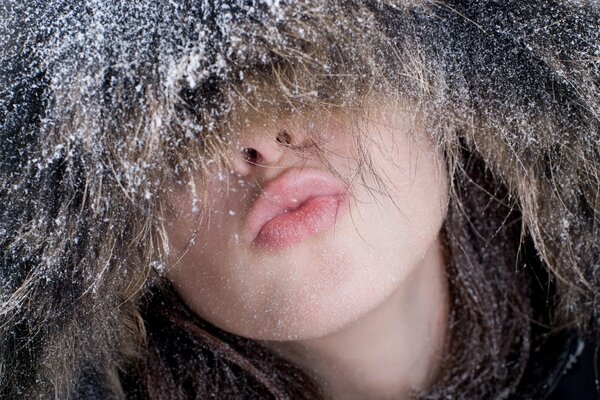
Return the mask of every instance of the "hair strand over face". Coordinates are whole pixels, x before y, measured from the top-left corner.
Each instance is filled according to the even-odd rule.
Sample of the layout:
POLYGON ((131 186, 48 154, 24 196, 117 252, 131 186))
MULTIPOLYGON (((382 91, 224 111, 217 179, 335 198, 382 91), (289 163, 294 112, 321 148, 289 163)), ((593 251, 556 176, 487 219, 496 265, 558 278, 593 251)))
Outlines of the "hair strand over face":
MULTIPOLYGON (((362 118, 361 110, 383 99, 410 105, 444 153, 452 181, 450 211, 445 228, 452 310, 445 374, 422 398, 505 398, 520 390, 527 363, 534 359, 535 319, 549 325, 549 331, 576 327, 583 331, 600 318, 600 211, 599 54, 598 7, 584 2, 536 1, 506 3, 449 1, 238 2, 146 1, 123 4, 93 0, 74 2, 64 0, 19 2, 10 0, 0 5, 0 194, 0 398, 66 397, 89 365, 93 373, 108 377, 108 391, 123 395, 122 377, 130 372, 157 392, 178 385, 181 398, 189 385, 200 393, 215 393, 229 383, 231 398, 253 390, 280 398, 319 391, 300 371, 246 340, 206 325, 180 305, 159 273, 167 264, 169 247, 163 221, 170 210, 166 191, 173 183, 192 186, 194 193, 203 193, 207 174, 226 163, 246 117, 279 113, 332 113, 344 111, 362 118), (547 279, 550 315, 537 315, 533 300, 536 278, 547 279), (183 343, 179 354, 167 341, 172 333, 183 343), (203 366, 195 381, 180 371, 203 366), (149 362, 165 367, 164 381, 149 362), (203 351, 196 357, 182 353, 199 346, 203 351), (232 385, 243 376, 248 387, 232 385)), ((357 129, 355 139, 362 150, 360 174, 372 173, 365 140, 357 129)), ((194 199, 204 209, 207 196, 194 199)))

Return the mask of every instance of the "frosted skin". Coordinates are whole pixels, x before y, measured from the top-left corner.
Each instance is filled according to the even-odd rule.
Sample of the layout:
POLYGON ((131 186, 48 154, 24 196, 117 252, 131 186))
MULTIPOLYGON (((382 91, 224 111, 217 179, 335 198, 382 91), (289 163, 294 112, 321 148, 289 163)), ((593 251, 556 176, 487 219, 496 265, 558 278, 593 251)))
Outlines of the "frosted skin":
MULTIPOLYGON (((267 340, 288 340, 316 338, 336 331, 378 306, 396 289, 419 264, 431 248, 435 247, 446 209, 447 189, 445 171, 440 167, 439 157, 423 134, 411 135, 415 129, 410 115, 397 112, 392 116, 377 115, 377 120, 361 128, 373 139, 370 144, 376 172, 385 185, 384 191, 370 174, 365 183, 356 178, 350 185, 349 210, 338 218, 334 227, 287 248, 271 251, 251 246, 251 238, 243 236, 244 222, 250 207, 263 186, 288 168, 309 167, 326 169, 317 156, 296 153, 277 144, 260 125, 249 126, 243 134, 241 145, 258 149, 265 158, 262 166, 250 165, 238 157, 229 176, 216 172, 209 186, 209 199, 213 210, 200 222, 198 236, 189 250, 167 275, 183 298, 194 311, 212 323, 228 331, 251 338, 267 340)), ((326 133, 325 150, 330 164, 342 176, 350 180, 356 172, 357 149, 343 122, 330 120, 315 122, 315 129, 326 133)), ((187 188, 180 187, 174 191, 173 200, 181 211, 180 217, 167 223, 173 254, 183 249, 194 229, 198 214, 193 213, 193 200, 187 188)), ((286 128, 302 141, 303 122, 296 117, 268 125, 271 130, 286 128)))
MULTIPOLYGON (((255 165, 237 155, 228 176, 216 171, 208 188, 212 211, 200 221, 198 238, 184 256, 167 274, 184 300, 196 313, 222 329, 257 340, 304 368, 336 399, 406 396, 429 385, 437 374, 446 332, 447 298, 443 256, 439 237, 447 207, 448 187, 446 171, 440 154, 434 150, 431 141, 410 114, 384 108, 369 115, 361 129, 370 139, 368 146, 373 162, 373 173, 357 179, 358 148, 349 133, 350 125, 338 119, 318 119, 315 128, 326 139, 319 145, 329 164, 349 185, 348 205, 339 214, 333 226, 290 246, 277 249, 265 249, 251 245, 254 238, 244 234, 244 225, 250 208, 263 187, 289 168, 326 168, 316 154, 298 154, 270 139, 264 129, 283 129, 295 133, 295 142, 305 140, 301 117, 277 120, 275 124, 247 126, 241 139, 241 148, 255 148, 261 153, 261 165, 255 165)), ((173 202, 181 208, 180 218, 169 222, 169 235, 174 251, 183 249, 194 227, 193 200, 188 191, 180 188, 173 192, 173 202)))

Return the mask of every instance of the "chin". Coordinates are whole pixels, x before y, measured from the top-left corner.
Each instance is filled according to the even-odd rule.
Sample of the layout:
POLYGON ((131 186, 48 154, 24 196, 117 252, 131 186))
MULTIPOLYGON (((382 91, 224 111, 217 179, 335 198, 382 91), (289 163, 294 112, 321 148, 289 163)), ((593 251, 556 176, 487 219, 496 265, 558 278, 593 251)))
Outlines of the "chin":
POLYGON ((380 306, 398 286, 403 278, 396 276, 390 276, 389 270, 383 269, 374 263, 358 262, 356 258, 352 263, 338 254, 334 263, 331 257, 313 251, 312 255, 305 255, 305 259, 311 260, 310 269, 303 263, 303 270, 296 270, 294 263, 287 263, 286 278, 272 285, 273 290, 268 290, 258 295, 254 306, 248 314, 243 312, 248 309, 248 302, 240 309, 239 318, 229 319, 230 323, 220 327, 238 335, 258 340, 273 341, 292 341, 314 339, 332 334, 342 329, 380 306))
POLYGON ((274 341, 293 341, 314 339, 327 336, 340 330, 357 320, 383 302, 386 296, 372 296, 358 300, 353 296, 331 297, 316 303, 313 298, 303 302, 300 298, 293 307, 286 307, 273 309, 266 315, 259 316, 255 322, 250 325, 230 327, 227 330, 242 336, 257 340, 274 341))

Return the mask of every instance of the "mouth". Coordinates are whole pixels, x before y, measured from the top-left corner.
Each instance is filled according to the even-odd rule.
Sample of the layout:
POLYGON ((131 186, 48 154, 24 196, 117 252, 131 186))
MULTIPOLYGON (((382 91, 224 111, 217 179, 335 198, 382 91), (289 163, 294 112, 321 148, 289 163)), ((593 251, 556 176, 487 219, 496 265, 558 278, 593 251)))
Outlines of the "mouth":
POLYGON ((314 169, 292 169, 270 182, 251 208, 245 227, 254 247, 268 249, 282 249, 293 245, 326 230, 334 225, 340 213, 348 203, 346 185, 330 173, 314 169))

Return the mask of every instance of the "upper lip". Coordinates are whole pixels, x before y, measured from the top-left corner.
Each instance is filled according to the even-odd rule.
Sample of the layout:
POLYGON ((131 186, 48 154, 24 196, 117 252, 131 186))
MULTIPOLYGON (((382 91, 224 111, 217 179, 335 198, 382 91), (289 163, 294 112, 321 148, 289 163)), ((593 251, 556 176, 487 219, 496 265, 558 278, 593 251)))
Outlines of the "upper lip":
POLYGON ((342 195, 346 190, 345 183, 328 172, 315 169, 303 169, 295 168, 287 171, 273 180, 268 184, 250 209, 246 223, 246 228, 252 240, 258 235, 265 224, 274 218, 283 213, 297 209, 304 203, 314 197, 342 195))

